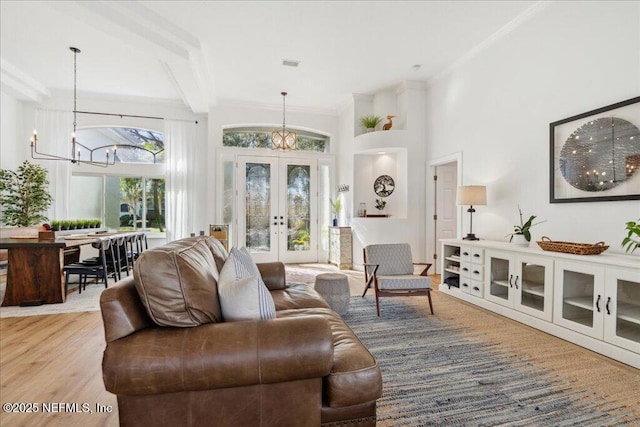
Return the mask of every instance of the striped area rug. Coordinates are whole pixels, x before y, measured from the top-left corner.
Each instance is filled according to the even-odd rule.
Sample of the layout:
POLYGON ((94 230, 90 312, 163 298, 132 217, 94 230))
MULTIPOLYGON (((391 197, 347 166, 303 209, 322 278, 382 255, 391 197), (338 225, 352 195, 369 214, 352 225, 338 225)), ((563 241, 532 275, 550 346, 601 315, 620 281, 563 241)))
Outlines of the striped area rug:
POLYGON ((369 294, 366 298, 352 297, 350 311, 342 316, 379 362, 383 375, 383 396, 378 401, 378 426, 623 426, 640 425, 640 415, 631 408, 612 408, 611 403, 595 399, 588 390, 578 389, 558 375, 542 370, 525 358, 511 355, 500 350, 497 344, 484 341, 466 331, 463 325, 446 317, 439 317, 435 306, 436 316, 427 315, 426 303, 420 298, 386 298, 381 300, 382 314, 377 318, 374 298, 369 294))

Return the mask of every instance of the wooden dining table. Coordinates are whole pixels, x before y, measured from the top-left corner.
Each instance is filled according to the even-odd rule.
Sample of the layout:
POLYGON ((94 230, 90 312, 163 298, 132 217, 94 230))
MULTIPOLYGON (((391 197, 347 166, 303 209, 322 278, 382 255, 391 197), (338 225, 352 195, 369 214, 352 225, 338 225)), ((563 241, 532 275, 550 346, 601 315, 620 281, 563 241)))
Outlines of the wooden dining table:
POLYGON ((26 306, 57 303, 62 303, 66 301, 66 289, 63 270, 65 264, 79 261, 80 246, 93 244, 98 237, 111 235, 107 233, 98 233, 93 235, 63 236, 52 239, 40 239, 36 236, 19 236, 0 238, 0 249, 8 250, 8 258, 6 288, 2 306, 26 306))

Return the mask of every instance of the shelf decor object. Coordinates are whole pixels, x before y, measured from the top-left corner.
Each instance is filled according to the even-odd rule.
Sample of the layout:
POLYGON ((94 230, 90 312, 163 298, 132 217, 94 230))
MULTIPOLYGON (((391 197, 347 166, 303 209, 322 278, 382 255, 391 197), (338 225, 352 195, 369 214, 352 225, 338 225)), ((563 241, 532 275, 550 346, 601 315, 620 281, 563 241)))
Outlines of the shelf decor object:
POLYGON ((395 183, 392 177, 388 175, 380 175, 374 182, 374 193, 380 197, 386 197, 390 196, 393 192, 395 188, 395 183))
POLYGON ((470 206, 467 210, 470 215, 470 225, 469 232, 463 240, 480 240, 473 234, 472 225, 472 220, 475 210, 473 206, 486 205, 486 186, 470 185, 468 186, 460 186, 457 188, 456 199, 456 204, 459 206, 470 206))
POLYGON ((548 251, 567 253, 578 255, 594 255, 602 253, 610 247, 603 242, 599 242, 594 244, 589 244, 558 241, 553 241, 545 235, 537 243, 543 250, 548 251))
POLYGON ((640 200, 640 98, 636 97, 624 101, 551 123, 550 128, 550 203, 632 200, 640 200))
POLYGON ((272 134, 272 149, 279 151, 289 151, 297 149, 297 138, 296 134, 285 127, 285 98, 288 92, 281 92, 283 99, 283 121, 282 128, 275 130, 272 134))

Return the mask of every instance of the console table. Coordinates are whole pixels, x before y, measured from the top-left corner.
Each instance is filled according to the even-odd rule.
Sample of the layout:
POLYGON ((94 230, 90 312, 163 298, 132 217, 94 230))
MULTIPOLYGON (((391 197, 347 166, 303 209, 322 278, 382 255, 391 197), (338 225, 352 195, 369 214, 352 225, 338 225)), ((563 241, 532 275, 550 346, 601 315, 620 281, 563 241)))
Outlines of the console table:
POLYGON ((640 369, 640 257, 614 254, 582 255, 544 251, 534 242, 527 248, 504 242, 442 239, 441 265, 442 279, 439 289, 442 292, 543 331, 640 369))
POLYGON ((79 246, 93 243, 96 239, 90 238, 79 240, 67 240, 60 238, 53 240, 41 240, 35 237, 32 239, 0 238, 0 249, 8 249, 8 260, 6 289, 2 306, 29 305, 36 305, 52 303, 61 303, 66 301, 65 281, 63 275, 66 254, 67 262, 73 262, 79 260, 79 246))

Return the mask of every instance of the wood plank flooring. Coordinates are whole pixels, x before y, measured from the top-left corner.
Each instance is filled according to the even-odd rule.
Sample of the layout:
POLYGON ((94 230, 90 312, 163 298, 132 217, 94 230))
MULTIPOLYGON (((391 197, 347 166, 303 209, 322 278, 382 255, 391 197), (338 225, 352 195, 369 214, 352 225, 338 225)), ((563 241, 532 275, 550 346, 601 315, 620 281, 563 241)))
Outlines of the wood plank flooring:
POLYGON ((1 404, 24 403, 23 409, 39 410, 31 413, 16 413, 0 412, 0 426, 118 426, 116 397, 105 390, 102 380, 101 362, 105 344, 101 315, 98 311, 42 316, 7 318, 0 320, 0 376, 1 404), (112 412, 97 413, 97 405, 112 407, 112 412))

